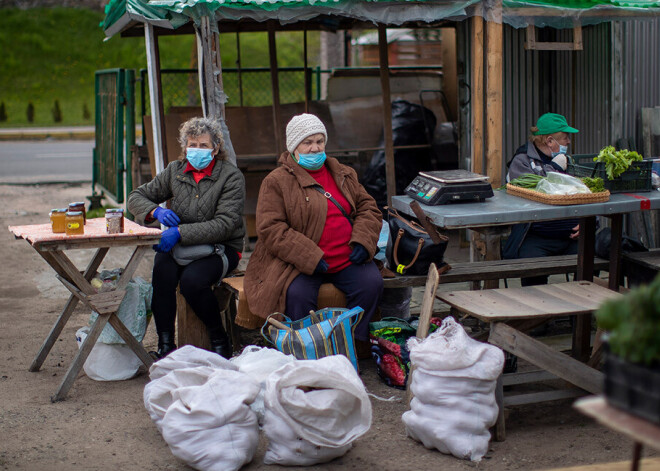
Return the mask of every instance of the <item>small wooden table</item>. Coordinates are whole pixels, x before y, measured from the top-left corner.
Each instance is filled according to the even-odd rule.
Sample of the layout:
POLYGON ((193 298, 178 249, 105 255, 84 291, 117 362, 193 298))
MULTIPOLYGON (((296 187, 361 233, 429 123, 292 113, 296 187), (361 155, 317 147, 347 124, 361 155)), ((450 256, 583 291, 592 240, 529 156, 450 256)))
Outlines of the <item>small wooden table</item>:
POLYGON ((88 219, 85 228, 85 234, 77 235, 53 234, 49 224, 18 226, 9 226, 9 230, 18 238, 25 239, 54 270, 59 281, 72 293, 30 367, 29 371, 35 372, 39 370, 79 301, 99 314, 86 339, 77 353, 56 393, 50 398, 54 402, 64 399, 107 322, 109 322, 126 343, 147 367, 153 363, 153 359, 119 319, 116 313, 126 293, 125 289, 136 270, 142 257, 160 240, 161 230, 144 227, 125 219, 124 232, 119 234, 106 234, 105 218, 88 219), (111 247, 136 247, 126 265, 115 289, 107 292, 97 293, 90 283, 101 263, 111 247), (81 272, 64 252, 72 249, 97 249, 85 270, 81 272))
POLYGON ((593 418, 606 427, 621 433, 631 438, 635 442, 631 467, 632 471, 638 471, 641 456, 642 446, 646 445, 660 451, 660 426, 652 423, 642 418, 632 415, 627 412, 610 405, 603 396, 587 397, 575 402, 574 407, 581 412, 593 418))
MULTIPOLYGON (((477 318, 490 324, 488 342, 501 348, 582 389, 592 393, 602 392, 603 374, 595 369, 528 336, 524 332, 554 317, 570 315, 583 315, 590 314, 606 300, 619 297, 621 294, 588 281, 578 281, 568 283, 476 291, 456 291, 437 293, 437 298, 450 305, 454 310, 477 318)), ((500 410, 496 431, 496 439, 503 440, 505 435, 503 409, 506 404, 503 397, 501 379, 498 385, 497 399, 500 410)), ((575 396, 567 396, 563 391, 557 391, 562 394, 547 395, 535 394, 525 400, 521 398, 509 404, 524 404, 575 396)))

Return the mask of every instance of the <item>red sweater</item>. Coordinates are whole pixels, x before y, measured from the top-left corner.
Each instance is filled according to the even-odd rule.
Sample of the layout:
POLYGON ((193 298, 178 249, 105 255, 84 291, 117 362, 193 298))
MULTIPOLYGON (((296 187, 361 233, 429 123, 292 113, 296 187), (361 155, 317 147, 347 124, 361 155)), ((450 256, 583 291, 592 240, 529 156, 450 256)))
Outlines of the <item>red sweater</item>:
MULTIPOLYGON (((348 219, 344 216, 333 202, 328 199, 327 201, 328 207, 326 220, 323 232, 318 245, 323 251, 324 255, 323 259, 328 263, 329 267, 328 272, 333 273, 340 271, 350 265, 348 258, 352 250, 348 244, 351 238, 352 232, 352 227, 348 219)), ((350 204, 341 192, 325 164, 321 169, 314 171, 308 171, 311 176, 328 192, 338 201, 348 215, 351 211, 350 204)))

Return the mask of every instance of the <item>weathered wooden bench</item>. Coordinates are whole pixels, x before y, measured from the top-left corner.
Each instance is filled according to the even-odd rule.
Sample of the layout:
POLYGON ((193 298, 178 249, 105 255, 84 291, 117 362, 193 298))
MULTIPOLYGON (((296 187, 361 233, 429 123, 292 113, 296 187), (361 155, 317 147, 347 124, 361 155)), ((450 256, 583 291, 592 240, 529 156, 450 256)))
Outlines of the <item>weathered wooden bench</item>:
MULTIPOLYGON (((450 283, 473 282, 473 289, 481 281, 542 275, 573 273, 577 270, 577 255, 507 260, 451 263, 452 268, 439 276, 439 283, 450 283)), ((243 288, 243 276, 226 277, 215 290, 223 317, 223 323, 227 332, 231 335, 234 345, 240 345, 240 339, 234 324, 247 329, 260 328, 263 324, 263 319, 252 314, 249 310, 243 288)), ((208 348, 209 343, 205 327, 187 304, 182 296, 177 295, 178 346, 189 344, 202 348, 208 348)), ((345 306, 345 296, 331 284, 323 284, 319 294, 319 308, 345 306)), ((384 279, 384 289, 425 286, 427 276, 398 276, 384 279)), ((594 270, 607 269, 610 263, 606 260, 597 258, 594 262, 594 270)))
POLYGON ((622 274, 627 277, 631 283, 646 283, 651 282, 660 271, 660 249, 656 249, 646 252, 635 252, 623 254, 622 259, 622 274))

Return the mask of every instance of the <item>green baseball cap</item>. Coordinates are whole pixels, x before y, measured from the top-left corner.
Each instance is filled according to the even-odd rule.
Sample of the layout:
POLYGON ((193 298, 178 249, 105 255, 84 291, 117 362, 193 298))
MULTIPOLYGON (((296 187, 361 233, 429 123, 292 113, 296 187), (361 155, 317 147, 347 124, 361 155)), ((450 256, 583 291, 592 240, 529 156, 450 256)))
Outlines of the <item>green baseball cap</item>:
POLYGON ((545 113, 537 120, 536 127, 539 129, 533 135, 549 135, 557 132, 578 133, 578 130, 569 126, 565 117, 555 113, 545 113))

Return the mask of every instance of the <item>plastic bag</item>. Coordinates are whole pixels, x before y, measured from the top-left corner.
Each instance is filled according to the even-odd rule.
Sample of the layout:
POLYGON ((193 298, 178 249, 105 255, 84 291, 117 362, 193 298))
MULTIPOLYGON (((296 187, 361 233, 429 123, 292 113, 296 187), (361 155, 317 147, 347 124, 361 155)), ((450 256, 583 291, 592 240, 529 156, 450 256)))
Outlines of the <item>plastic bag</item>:
POLYGON ((421 442, 428 448, 435 448, 444 453, 453 455, 459 458, 479 461, 487 451, 490 435, 488 429, 497 421, 498 409, 495 399, 496 381, 503 369, 504 357, 502 350, 494 346, 472 340, 452 317, 444 319, 440 328, 425 339, 411 338, 407 343, 414 371, 412 377, 411 390, 414 395, 410 411, 405 412, 402 417, 408 436, 421 442))
POLYGON ((546 178, 539 181, 536 187, 536 191, 547 194, 556 195, 568 195, 586 193, 591 193, 591 190, 578 178, 569 175, 556 172, 548 172, 546 178))
POLYGON ((249 345, 240 354, 230 360, 232 364, 238 367, 238 370, 246 374, 259 383, 261 388, 259 393, 250 407, 257 415, 260 424, 263 423, 265 411, 264 395, 266 382, 270 374, 286 364, 296 361, 295 357, 291 355, 286 355, 279 351, 268 347, 260 347, 253 345, 249 345))
POLYGON ((212 368, 238 370, 238 367, 233 364, 228 360, 215 353, 189 345, 185 345, 171 353, 166 357, 152 364, 149 371, 150 377, 152 381, 166 375, 170 372, 175 370, 187 368, 192 368, 200 366, 208 366, 212 368))
POLYGON ((309 465, 325 462, 344 454, 351 448, 353 441, 369 430, 372 417, 371 404, 363 384, 349 360, 340 354, 316 360, 303 360, 285 365, 270 375, 267 381, 265 394, 266 410, 264 428, 269 444, 264 459, 264 464, 297 465, 309 465))
MULTIPOLYGON (((126 288, 126 294, 119 307, 117 313, 118 317, 138 341, 142 341, 146 332, 147 322, 147 318, 150 314, 153 289, 150 283, 139 277, 135 277, 128 284, 126 288)), ((100 335, 98 341, 107 344, 126 344, 110 324, 107 324, 100 335)), ((105 291, 116 287, 118 276, 115 276, 115 271, 102 271, 98 278, 103 281, 99 291, 105 291)), ((99 314, 93 311, 89 321, 90 326, 94 323, 99 314)))
MULTIPOLYGON (((116 344, 104 344, 97 340, 83 366, 83 370, 88 377, 97 381, 114 381, 130 379, 136 375, 142 363, 135 353, 126 345, 116 344)), ((79 349, 87 337, 90 329, 89 327, 81 327, 76 333, 76 339, 79 349)))

